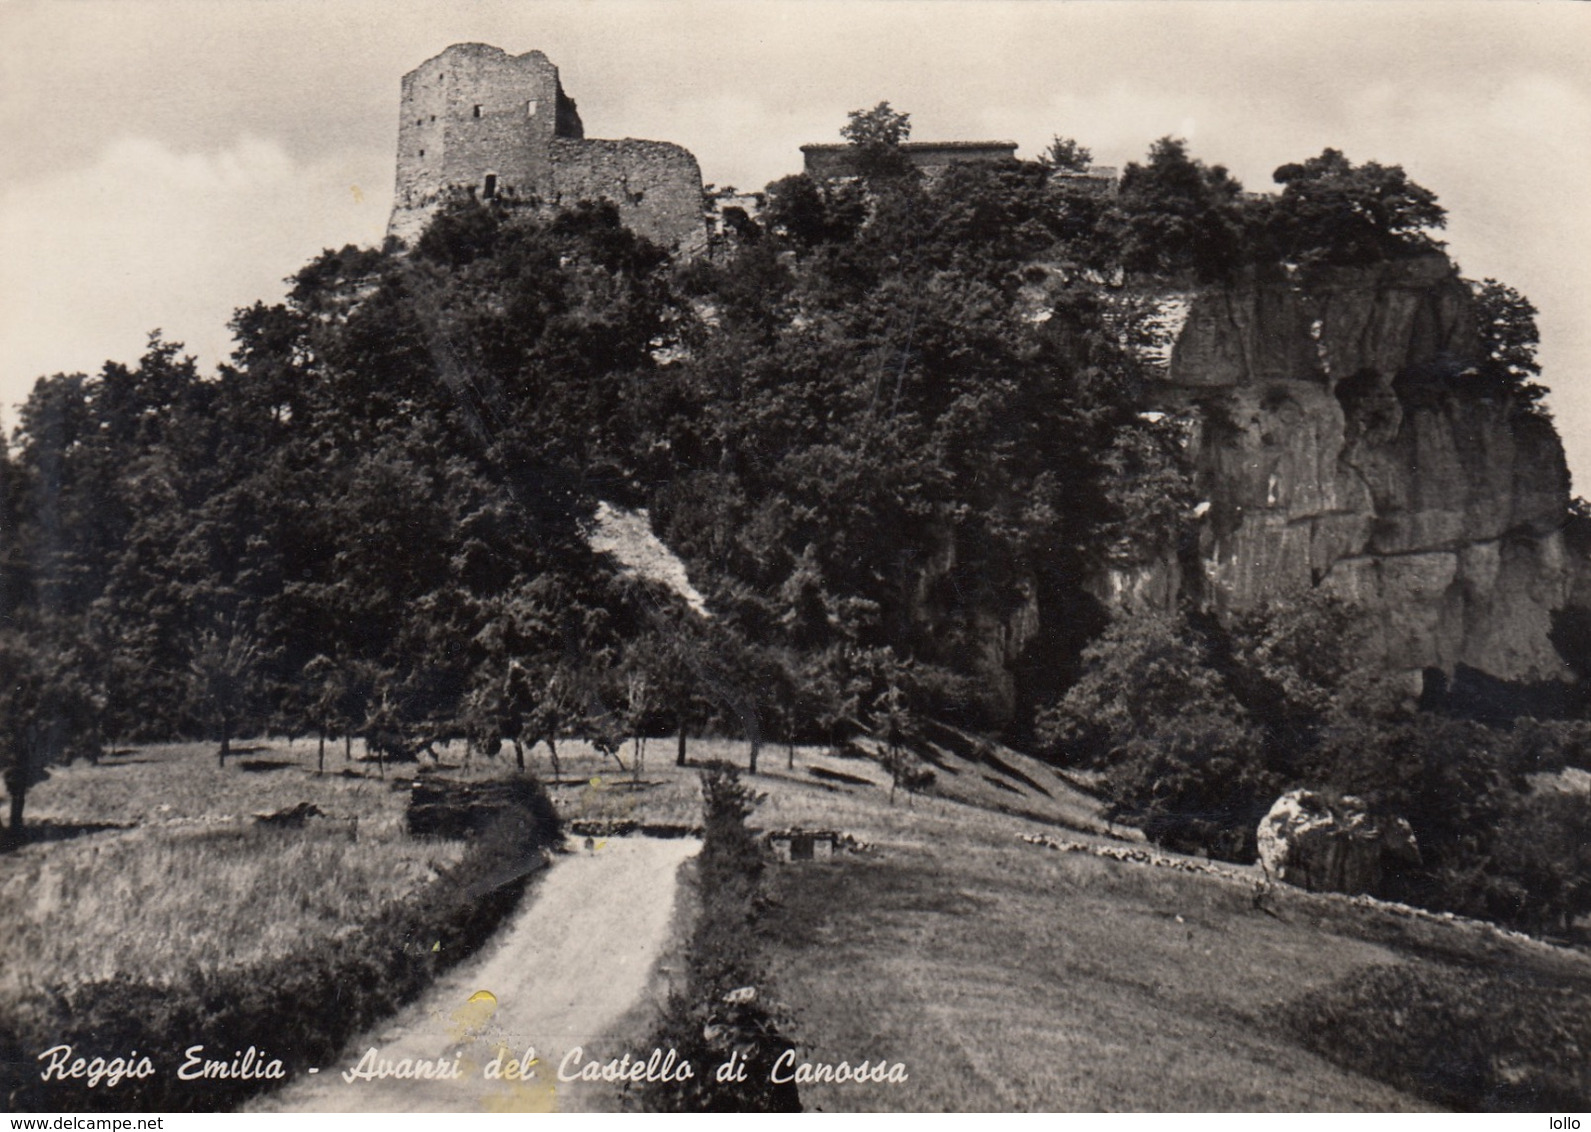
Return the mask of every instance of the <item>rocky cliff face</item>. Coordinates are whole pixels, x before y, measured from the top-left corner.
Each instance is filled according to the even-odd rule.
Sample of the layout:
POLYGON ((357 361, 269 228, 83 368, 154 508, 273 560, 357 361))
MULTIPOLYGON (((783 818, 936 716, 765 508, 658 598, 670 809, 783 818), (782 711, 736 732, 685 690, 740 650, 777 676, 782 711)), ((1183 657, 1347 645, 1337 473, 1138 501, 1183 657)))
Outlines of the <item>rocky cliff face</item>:
POLYGON ((1319 586, 1361 601, 1381 614, 1377 661, 1396 671, 1468 665, 1502 679, 1528 681, 1572 678, 1549 639, 1553 613, 1569 604, 1576 573, 1562 541, 1569 482, 1560 442, 1550 423, 1463 388, 1479 350, 1470 291, 1444 257, 1429 257, 1371 267, 1262 275, 1222 288, 1159 297, 1165 348, 1154 408, 1186 415, 1192 423, 1190 452, 1203 498, 1197 576, 1172 563, 1106 580, 1114 601, 1162 604, 1186 588, 1217 608, 1242 609, 1279 595, 1319 586))

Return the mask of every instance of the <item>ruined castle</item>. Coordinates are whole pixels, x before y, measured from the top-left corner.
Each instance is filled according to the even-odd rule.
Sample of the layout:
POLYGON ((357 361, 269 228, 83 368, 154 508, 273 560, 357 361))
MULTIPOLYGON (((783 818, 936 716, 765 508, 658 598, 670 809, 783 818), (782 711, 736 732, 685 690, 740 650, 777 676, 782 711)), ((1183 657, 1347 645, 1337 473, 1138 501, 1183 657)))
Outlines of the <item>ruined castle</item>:
MULTIPOLYGON (((463 197, 555 209, 585 200, 613 202, 627 227, 665 247, 688 254, 704 249, 708 238, 701 173, 695 156, 679 145, 661 141, 587 139, 575 102, 562 88, 557 67, 539 50, 515 56, 489 44, 453 44, 402 78, 394 205, 387 234, 412 244, 442 203, 463 197)), ((1011 140, 902 143, 901 153, 929 178, 954 164, 1012 161, 1018 144, 1011 140)), ((818 181, 855 176, 855 147, 844 142, 802 145, 806 173, 818 181)), ((1107 193, 1115 186, 1115 170, 1099 168, 1083 173, 1059 171, 1052 175, 1074 179, 1107 193)))
POLYGON ((539 50, 512 57, 497 46, 456 43, 402 77, 394 206, 387 233, 412 243, 435 211, 448 200, 462 195, 556 208, 585 200, 608 200, 617 205, 626 226, 661 245, 691 252, 705 243, 701 173, 694 155, 676 144, 655 141, 587 139, 575 103, 562 89, 557 68, 539 50))

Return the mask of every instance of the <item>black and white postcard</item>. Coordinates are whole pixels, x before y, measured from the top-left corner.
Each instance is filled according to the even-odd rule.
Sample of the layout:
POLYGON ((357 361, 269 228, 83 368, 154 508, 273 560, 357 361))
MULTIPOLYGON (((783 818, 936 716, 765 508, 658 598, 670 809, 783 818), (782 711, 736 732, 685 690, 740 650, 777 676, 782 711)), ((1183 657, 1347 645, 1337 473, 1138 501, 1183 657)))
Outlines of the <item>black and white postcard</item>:
POLYGON ((0 849, 0 1098, 11 1113, 1534 1111, 1571 1130, 1591 1098, 1591 506, 1579 493, 1591 472, 1591 7, 1563 2, 496 2, 45 0, 0 5, 0 849))

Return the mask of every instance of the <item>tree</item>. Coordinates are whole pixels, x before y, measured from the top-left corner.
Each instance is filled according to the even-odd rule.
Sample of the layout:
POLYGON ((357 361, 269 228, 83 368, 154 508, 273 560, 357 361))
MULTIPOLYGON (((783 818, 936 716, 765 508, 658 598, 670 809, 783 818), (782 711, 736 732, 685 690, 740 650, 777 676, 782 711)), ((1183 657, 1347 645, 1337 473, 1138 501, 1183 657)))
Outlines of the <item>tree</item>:
POLYGON ((644 766, 647 722, 653 707, 650 679, 644 671, 631 671, 627 677, 625 712, 632 738, 632 780, 637 782, 644 766))
POLYGON ((1055 135, 1049 144, 1038 158, 1039 163, 1049 169, 1072 172, 1085 172, 1091 167, 1093 156, 1091 151, 1071 138, 1055 135))
POLYGON ((882 101, 870 110, 857 110, 849 112, 847 125, 841 128, 840 134, 851 144, 863 148, 897 147, 909 139, 911 130, 909 114, 895 111, 888 101, 882 101))
POLYGON ((1187 851, 1200 850, 1232 860, 1252 860, 1257 823, 1281 789, 1282 779, 1266 765, 1262 736, 1212 660, 1210 640, 1182 616, 1152 614, 1116 620, 1083 654, 1084 673, 1060 703, 1039 717, 1038 735, 1053 748, 1102 765, 1113 814, 1136 821, 1153 841, 1187 851))
POLYGON ((1362 662, 1369 649, 1372 620, 1363 608, 1317 589, 1283 599, 1273 599, 1256 608, 1233 614, 1221 628, 1221 664, 1234 695, 1263 733, 1269 766, 1295 781, 1319 744, 1324 730, 1340 719, 1387 714, 1392 708, 1390 683, 1362 662))
POLYGON ((1189 155, 1186 141, 1168 136, 1153 142, 1146 163, 1129 163, 1123 171, 1118 193, 1116 226, 1120 229, 1121 263, 1128 271, 1172 275, 1191 273, 1206 281, 1224 280, 1241 261, 1245 248, 1241 201, 1242 186, 1222 165, 1208 166, 1189 155))
POLYGON ((1094 230, 1109 200, 1017 162, 953 166, 934 179, 855 184, 867 218, 846 240, 826 241, 826 188, 804 180, 770 188, 771 206, 788 190, 802 220, 772 225, 774 236, 718 272, 694 276, 723 320, 717 333, 702 335, 670 380, 680 414, 658 420, 651 448, 671 455, 652 472, 650 506, 662 536, 712 592, 714 611, 743 640, 793 655, 801 678, 789 703, 776 696, 769 722, 777 731, 835 738, 858 725, 868 706, 844 688, 855 668, 840 658, 887 646, 921 673, 943 674, 917 682, 918 709, 974 727, 1025 729, 1033 700, 1054 693, 1097 615, 1080 582, 1098 557, 1107 521, 1129 528, 1136 508, 1153 506, 1175 517, 1183 493, 1133 489, 1146 468, 1175 480, 1171 437, 1109 455, 1123 429, 1133 427, 1144 368, 1122 340, 1116 309, 1088 278, 1105 243, 1094 230), (980 646, 991 620, 1037 604, 1042 629, 1011 667, 1020 673, 1015 697, 980 646), (750 255, 771 296, 756 320, 735 312, 753 303, 724 283, 750 255), (770 275, 767 260, 782 246, 795 248, 770 275))
MULTIPOLYGON (((303 669, 300 685, 304 693, 302 708, 306 719, 318 734, 317 772, 324 772, 326 736, 340 722, 340 709, 347 695, 348 676, 346 670, 324 654, 317 654, 303 669)), ((342 722, 346 734, 349 724, 342 722)))
POLYGON ((1409 179, 1401 166, 1383 166, 1372 161, 1356 167, 1341 151, 1327 147, 1319 156, 1279 167, 1272 176, 1284 189, 1271 206, 1267 227, 1279 255, 1301 263, 1363 264, 1434 251, 1443 246, 1428 233, 1444 227, 1446 215, 1435 194, 1409 179))
POLYGON ((1473 903, 1462 910, 1540 933, 1551 931, 1568 937, 1574 918, 1591 912, 1591 803, 1582 795, 1550 791, 1519 796, 1509 805, 1490 839, 1485 866, 1474 870, 1467 886, 1473 893, 1473 903))
POLYGON ((1113 815, 1135 822, 1152 841, 1185 852, 1205 852, 1228 861, 1253 861, 1258 823, 1282 788, 1282 779, 1266 766, 1258 730, 1240 716, 1191 706, 1155 723, 1147 733, 1130 736, 1112 751, 1106 770, 1113 815))
POLYGON ((1134 735, 1151 733, 1159 720, 1167 719, 1191 705, 1236 716, 1242 714, 1218 672, 1210 664, 1208 646, 1180 614, 1151 613, 1113 620, 1102 636, 1083 650, 1084 673, 1057 705, 1042 712, 1037 730, 1041 740, 1056 754, 1086 757, 1134 735))
POLYGON ((219 734, 218 765, 225 766, 225 758, 231 753, 231 740, 236 726, 253 705, 259 690, 262 651, 252 632, 234 625, 220 630, 207 630, 201 633, 193 652, 190 664, 192 694, 197 708, 207 716, 215 732, 219 734))
MULTIPOLYGON (((842 243, 853 238, 866 218, 866 206, 862 195, 849 186, 816 181, 805 174, 796 174, 771 182, 767 188, 767 203, 761 218, 768 228, 803 252, 824 244, 842 243)), ((745 271, 753 269, 759 262, 768 261, 769 269, 757 274, 766 276, 771 273, 777 259, 768 259, 773 253, 766 252, 761 256, 743 254, 737 258, 737 270, 720 283, 721 288, 732 291, 733 282, 745 271)), ((771 296, 764 291, 740 305, 764 318, 767 312, 764 305, 771 296)))
POLYGON ((853 148, 857 170, 865 180, 884 179, 898 177, 912 171, 913 167, 899 147, 910 137, 910 115, 895 111, 886 100, 871 109, 850 111, 847 124, 840 132, 853 148))
POLYGON ((1101 525, 1100 541, 1115 562, 1138 564, 1161 560, 1175 560, 1184 536, 1189 534, 1196 495, 1189 469, 1183 465, 1181 444, 1187 440, 1181 426, 1173 417, 1155 421, 1134 420, 1121 426, 1101 460, 1103 493, 1111 516, 1101 525))
POLYGON ((655 606, 648 606, 648 623, 626 643, 621 668, 626 675, 628 728, 637 741, 637 755, 643 751, 646 737, 673 729, 676 734, 676 766, 688 766, 688 729, 701 723, 706 713, 699 689, 706 648, 689 614, 676 617, 655 606))
POLYGON ((564 664, 554 662, 541 669, 539 674, 543 677, 532 709, 527 717, 524 731, 525 745, 533 747, 537 741, 545 742, 548 749, 552 772, 551 784, 557 784, 562 778, 557 746, 557 742, 565 727, 578 718, 578 677, 564 664))
POLYGON ((1501 735, 1482 724, 1394 707, 1379 712, 1361 711, 1334 715, 1303 772, 1309 782, 1364 799, 1372 812, 1404 817, 1413 829, 1423 861, 1418 875, 1405 878, 1402 897, 1427 906, 1451 907, 1468 899, 1464 874, 1484 861, 1491 836, 1525 783, 1510 767, 1501 735))
POLYGON ((500 733, 511 740, 515 750, 517 770, 525 770, 524 737, 528 721, 536 709, 536 695, 528 669, 521 663, 511 660, 503 677, 500 704, 500 733))
POLYGON ((36 626, 29 633, 12 626, 0 629, 0 768, 0 776, 10 800, 8 839, 18 843, 25 839, 24 816, 28 792, 47 777, 49 766, 77 755, 98 756, 100 746, 96 723, 101 704, 92 687, 85 680, 79 651, 59 633, 46 633, 36 626))
POLYGON ((914 741, 920 738, 917 720, 912 709, 908 683, 912 675, 909 666, 902 664, 887 647, 876 655, 877 677, 883 688, 874 696, 868 715, 868 722, 876 739, 882 744, 884 766, 891 772, 890 802, 893 806, 897 789, 903 785, 914 792, 919 780, 910 748, 914 741))
POLYGON ((1536 381, 1542 371, 1536 355, 1540 339, 1536 320, 1537 310, 1525 296, 1515 289, 1494 279, 1489 278, 1478 284, 1470 284, 1476 300, 1476 318, 1483 354, 1479 374, 1489 391, 1511 395, 1529 410, 1543 412, 1537 406, 1548 390, 1536 381))

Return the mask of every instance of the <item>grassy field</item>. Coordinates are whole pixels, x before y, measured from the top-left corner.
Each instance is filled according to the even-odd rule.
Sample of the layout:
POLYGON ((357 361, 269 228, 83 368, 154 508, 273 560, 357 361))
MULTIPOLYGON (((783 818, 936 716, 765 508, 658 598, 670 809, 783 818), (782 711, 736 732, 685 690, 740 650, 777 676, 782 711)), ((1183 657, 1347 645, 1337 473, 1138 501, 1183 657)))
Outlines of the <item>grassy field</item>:
POLYGON ((954 855, 901 846, 879 855, 785 870, 776 890, 780 908, 767 925, 777 989, 795 1008, 812 1061, 901 1060, 912 1074, 911 1086, 818 1086, 803 1094, 809 1106, 828 1109, 1095 1110, 1404 1109, 1413 1099, 1337 1069, 1285 1041, 1265 1019, 1288 996, 1394 957, 1377 945, 1285 924, 1253 911, 1251 895, 1238 885, 1028 847, 1003 831, 962 829, 954 855))
MULTIPOLYGON (((889 798, 889 777, 874 763, 798 749, 792 768, 783 749, 765 750, 754 786, 767 794, 752 824, 840 829, 866 845, 865 851, 777 867, 761 928, 771 993, 793 1016, 802 1058, 814 1062, 901 1061, 911 1074, 908 1085, 811 1084, 801 1091, 807 1108, 831 1110, 1136 1110, 1405 1111, 1438 1107, 1529 1108, 1591 1095, 1580 1048, 1591 1048, 1591 962, 1585 954, 1509 937, 1480 925, 1409 917, 1394 910, 1285 888, 1258 894, 1256 872, 1232 866, 1219 876, 1053 849, 1020 840, 1026 834, 1125 849, 1075 788, 1005 751, 1005 771, 949 757, 935 789, 968 797, 992 776, 1003 784, 968 803, 939 795, 889 798)), ((634 793, 632 812, 650 818, 653 798, 674 814, 691 791, 671 765, 648 769, 657 785, 634 793)), ((693 757, 725 757, 744 766, 745 744, 711 743, 693 747, 693 757)))
MULTIPOLYGON (((158 745, 53 770, 49 779, 30 792, 26 817, 31 843, 0 856, 0 911, 13 926, 11 959, 0 967, 0 1013, 47 987, 67 988, 122 975, 157 986, 188 976, 189 971, 248 966, 290 956, 354 930, 433 880, 463 854, 460 841, 410 837, 403 828, 408 788, 424 762, 379 768, 355 741, 349 761, 338 743, 327 748, 326 773, 318 775, 315 741, 271 739, 246 743, 224 768, 217 765, 213 743, 158 745), (275 828, 256 819, 306 801, 322 811, 299 828, 275 828)), ((564 777, 551 788, 565 817, 620 821, 637 814, 643 797, 648 820, 692 824, 700 819, 694 774, 633 775, 632 744, 623 752, 624 768, 582 743, 560 744, 564 777)), ((462 747, 441 749, 442 767, 455 778, 480 779, 512 773, 513 758, 475 759, 465 766, 462 747)), ((648 749, 648 764, 672 761, 673 745, 654 742, 648 749)), ((551 778, 544 746, 532 757, 534 771, 551 778)))
MULTIPOLYGON (((385 768, 362 760, 335 760, 329 773, 318 774, 311 744, 257 742, 220 768, 209 745, 166 745, 60 769, 30 795, 30 841, 0 857, 0 896, 19 927, 18 952, 0 982, 0 1091, 34 1109, 208 1110, 234 1107, 262 1087, 256 1078, 205 1080, 201 1088, 162 1072, 103 1094, 24 1072, 29 1056, 54 1044, 140 1050, 168 1063, 195 1037, 219 1049, 266 1043, 290 1065, 315 1065, 334 1055, 352 1034, 389 1015, 428 987, 437 974, 480 948, 515 907, 556 848, 556 830, 535 787, 516 791, 514 800, 470 842, 408 835, 409 787, 420 767, 385 768)), ((447 752, 435 769, 468 778, 502 775, 507 767, 447 765, 447 752)))
MULTIPOLYGON (((803 1060, 904 1062, 910 1083, 807 1085, 806 1107, 831 1110, 1405 1110, 1432 1106, 1525 1107, 1534 1099, 1587 1096, 1580 1045, 1591 1049, 1591 963, 1584 954, 1508 937, 1471 925, 1414 919, 1345 899, 1278 889, 1257 901, 1253 873, 1212 876, 1029 844, 1024 835, 1127 848, 1076 785, 1011 752, 941 751, 933 793, 891 796, 888 775, 870 760, 765 747, 753 786, 765 794, 751 825, 837 829, 855 839, 861 850, 774 868, 760 928, 770 994, 789 1009, 803 1060), (1556 1092, 1537 1089, 1541 1067, 1557 1067, 1556 1092), (1466 1043, 1439 1037, 1458 1026, 1466 1043)), ((45 980, 102 978, 114 971, 156 983, 191 966, 284 960, 309 940, 337 937, 423 885, 458 856, 457 844, 408 838, 401 823, 412 766, 386 770, 329 751, 327 775, 314 774, 314 744, 270 741, 218 770, 211 746, 156 747, 59 771, 30 797, 30 815, 48 839, 0 857, 0 905, 23 930, 0 977, 0 1009, 45 980), (311 801, 328 815, 287 833, 257 826, 253 815, 311 801)), ((701 816, 696 772, 675 767, 673 743, 653 741, 639 769, 627 743, 620 764, 580 743, 560 744, 561 777, 552 780, 544 747, 530 757, 564 819, 696 824, 701 816)), ((747 762, 745 743, 693 740, 690 758, 747 762)), ((462 751, 443 751, 452 773, 480 778, 509 772, 512 758, 462 765, 462 751)), ((639 1042, 651 1023, 642 1008, 625 1023, 639 1042)))
POLYGON ((313 774, 313 746, 271 741, 218 769, 212 744, 147 747, 130 755, 59 769, 30 795, 28 820, 38 841, 0 857, 0 903, 14 932, 12 960, 0 967, 0 1006, 46 986, 69 987, 122 974, 157 986, 181 977, 194 967, 209 971, 284 957, 351 930, 430 881, 462 854, 459 842, 410 838, 402 830, 407 781, 396 776, 378 780, 374 768, 353 763, 349 773, 313 774), (298 829, 278 829, 254 817, 308 801, 324 813, 298 829))

